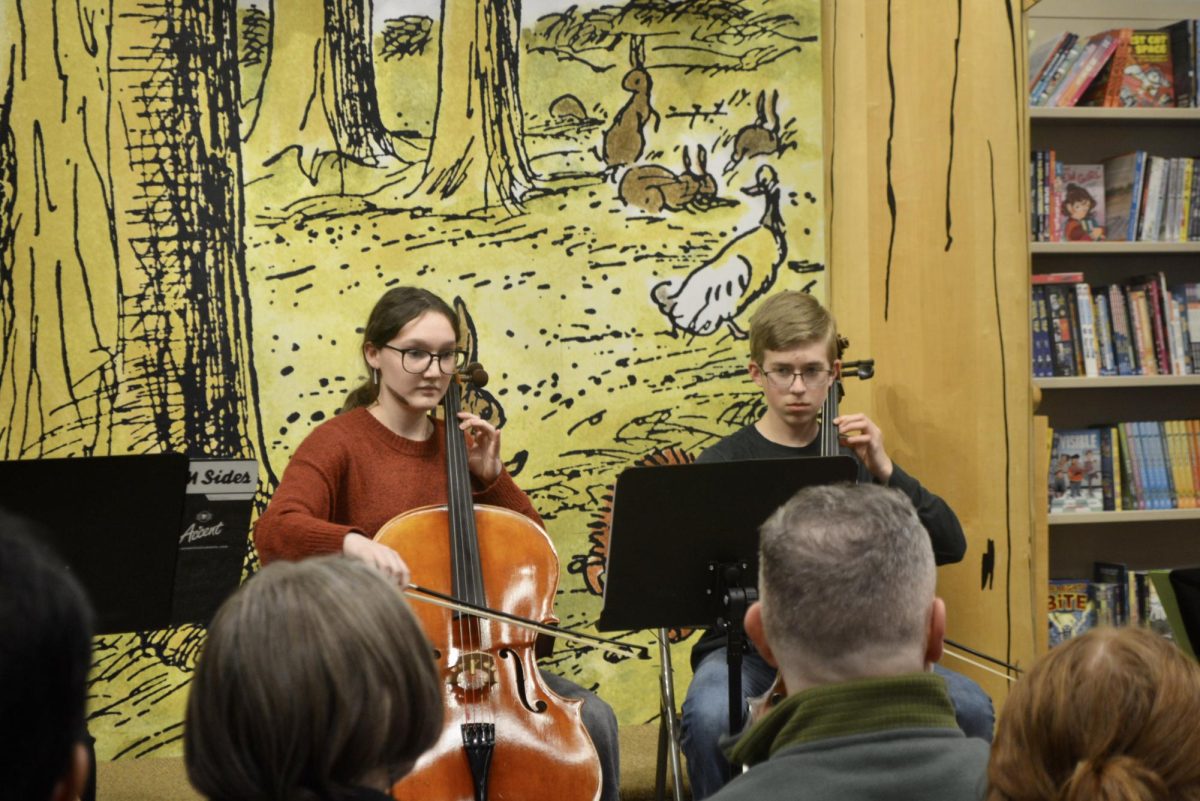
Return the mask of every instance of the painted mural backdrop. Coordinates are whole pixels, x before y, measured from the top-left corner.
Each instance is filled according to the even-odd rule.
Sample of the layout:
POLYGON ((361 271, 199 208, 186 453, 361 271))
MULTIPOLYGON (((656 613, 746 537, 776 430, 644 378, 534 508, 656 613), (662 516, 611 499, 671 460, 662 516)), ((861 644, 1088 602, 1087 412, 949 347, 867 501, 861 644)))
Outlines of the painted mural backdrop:
MULTIPOLYGON (((493 376, 479 403, 502 424, 507 465, 544 516, 564 566, 558 609, 565 624, 588 626, 600 610, 611 484, 627 465, 686 461, 761 411, 745 372, 747 320, 758 299, 780 287, 823 292, 818 0, 374 0, 239 0, 0 0, 0 456, 6 459, 172 451, 259 459, 264 503, 294 448, 363 378, 358 332, 376 298, 390 286, 418 283, 461 305, 470 324, 471 348, 493 376)), ((100 639, 92 688, 91 725, 102 759, 178 750, 188 677, 204 632, 187 628, 100 639)), ((657 716, 656 667, 561 644, 550 666, 603 693, 627 724, 657 716)), ((687 681, 687 642, 675 648, 680 684, 687 681)))

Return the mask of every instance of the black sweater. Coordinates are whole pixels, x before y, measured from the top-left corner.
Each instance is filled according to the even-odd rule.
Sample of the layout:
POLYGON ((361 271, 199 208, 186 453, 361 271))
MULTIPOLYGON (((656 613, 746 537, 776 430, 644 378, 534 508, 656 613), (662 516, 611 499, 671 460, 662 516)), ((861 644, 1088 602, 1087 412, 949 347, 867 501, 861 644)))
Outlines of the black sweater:
MULTIPOLYGON (((922 486, 919 481, 893 463, 893 472, 888 484, 904 493, 912 502, 923 525, 929 534, 937 566, 961 561, 966 551, 965 536, 957 516, 945 501, 922 486)), ((804 447, 785 446, 768 440, 751 424, 722 439, 701 454, 697 462, 722 462, 812 456, 820 456, 820 437, 804 447)), ((724 633, 708 629, 694 647, 691 658, 693 669, 705 655, 722 646, 725 641, 724 633)), ((851 449, 840 447, 841 454, 853 457, 858 465, 858 483, 878 483, 863 463, 859 461, 851 449)))

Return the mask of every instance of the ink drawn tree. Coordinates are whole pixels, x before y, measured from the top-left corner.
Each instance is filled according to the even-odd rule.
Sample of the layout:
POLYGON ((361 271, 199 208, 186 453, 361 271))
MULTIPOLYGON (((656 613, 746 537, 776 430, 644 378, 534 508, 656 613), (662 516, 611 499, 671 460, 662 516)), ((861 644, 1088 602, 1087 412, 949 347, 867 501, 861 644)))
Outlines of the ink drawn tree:
POLYGON ((441 212, 468 211, 496 207, 517 211, 524 195, 533 187, 536 179, 526 156, 518 82, 519 0, 443 0, 440 34, 440 62, 438 101, 430 149, 421 181, 410 197, 441 212))
POLYGON ((361 164, 375 165, 396 155, 390 136, 382 124, 375 89, 375 73, 371 58, 371 0, 290 0, 274 4, 269 61, 263 84, 255 125, 246 135, 247 162, 252 174, 292 153, 305 175, 314 182, 324 157, 342 157, 361 164))
POLYGON ((3 0, 3 115, 0 119, 0 178, 4 186, 0 217, 2 303, 0 307, 0 454, 14 458, 173 450, 197 455, 252 456, 257 441, 242 230, 235 37, 232 3, 177 0, 149 5, 137 0, 57 0, 36 6, 3 0))
POLYGON ((107 146, 108 2, 53 2, 40 14, 22 13, 18 0, 1 0, 0 11, 0 207, 0 458, 10 459, 92 454, 105 451, 111 438, 116 369, 118 272, 107 146))

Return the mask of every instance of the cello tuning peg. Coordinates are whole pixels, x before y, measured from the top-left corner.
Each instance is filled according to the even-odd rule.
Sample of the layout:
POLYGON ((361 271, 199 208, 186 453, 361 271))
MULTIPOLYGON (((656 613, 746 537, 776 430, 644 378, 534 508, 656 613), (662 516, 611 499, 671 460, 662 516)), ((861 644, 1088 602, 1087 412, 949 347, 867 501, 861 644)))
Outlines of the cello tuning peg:
POLYGON ((489 380, 489 376, 487 372, 479 362, 471 362, 464 367, 461 372, 469 382, 480 388, 485 387, 489 380))

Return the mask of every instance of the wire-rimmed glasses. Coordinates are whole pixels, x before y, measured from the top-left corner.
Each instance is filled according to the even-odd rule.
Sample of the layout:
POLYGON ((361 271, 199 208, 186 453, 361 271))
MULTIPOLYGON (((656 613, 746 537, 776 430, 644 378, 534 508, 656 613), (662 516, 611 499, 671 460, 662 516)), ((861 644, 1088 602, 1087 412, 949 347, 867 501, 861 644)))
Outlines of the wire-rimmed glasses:
POLYGON ((791 388, 795 380, 799 378, 806 389, 817 390, 824 388, 830 381, 833 374, 831 369, 812 366, 806 367, 800 370, 793 370, 789 368, 777 369, 764 369, 759 367, 775 389, 786 390, 791 388))

